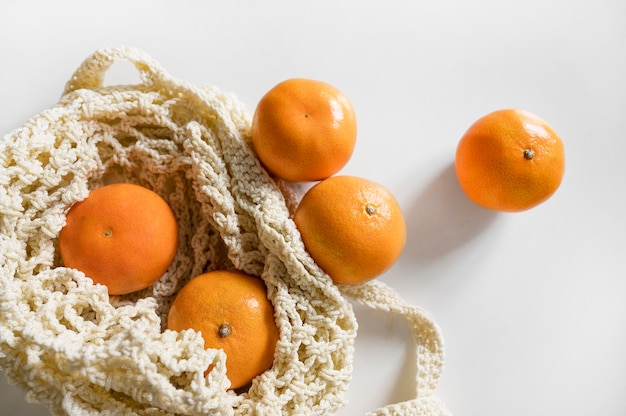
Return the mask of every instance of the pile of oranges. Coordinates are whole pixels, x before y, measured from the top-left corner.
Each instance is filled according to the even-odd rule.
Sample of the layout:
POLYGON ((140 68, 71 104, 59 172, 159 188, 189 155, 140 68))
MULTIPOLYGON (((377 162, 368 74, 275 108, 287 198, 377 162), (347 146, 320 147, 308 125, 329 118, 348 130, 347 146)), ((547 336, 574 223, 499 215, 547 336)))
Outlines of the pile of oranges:
POLYGON ((314 181, 318 182, 302 197, 293 217, 308 253, 336 284, 359 284, 377 277, 394 263, 403 251, 406 240, 406 225, 400 207, 392 194, 381 185, 364 178, 352 176, 334 176, 349 160, 356 144, 357 124, 354 107, 343 93, 329 84, 314 80, 297 78, 284 81, 270 89, 258 103, 252 122, 251 136, 255 151, 262 163, 271 174, 289 182, 314 181))
MULTIPOLYGON (((354 108, 344 94, 329 84, 307 79, 291 79, 274 86, 259 101, 251 124, 251 140, 254 151, 270 175, 288 182, 314 182, 298 203, 293 218, 305 248, 315 262, 336 284, 355 285, 374 279, 390 268, 400 256, 406 243, 406 225, 400 206, 392 194, 381 185, 365 178, 337 174, 349 160, 356 144, 357 126, 354 108)), ((93 190, 85 200, 74 205, 65 217, 67 221, 59 236, 59 250, 64 266, 81 270, 96 283, 105 285, 111 295, 121 295, 144 289, 156 282, 172 264, 178 248, 178 227, 176 218, 165 200, 149 189, 127 183, 109 185, 93 190)), ((455 163, 458 180, 467 196, 482 207, 502 211, 518 211, 528 209, 546 200, 559 187, 564 169, 563 144, 552 128, 537 116, 518 110, 502 110, 485 116, 469 128, 458 145, 455 163)), ((167 327, 177 331, 191 329, 202 332, 206 348, 222 348, 227 356, 227 374, 233 389, 245 387, 256 376, 271 367, 280 332, 275 323, 273 307, 262 279, 234 270, 216 270, 194 277, 177 295, 169 311, 167 327)))

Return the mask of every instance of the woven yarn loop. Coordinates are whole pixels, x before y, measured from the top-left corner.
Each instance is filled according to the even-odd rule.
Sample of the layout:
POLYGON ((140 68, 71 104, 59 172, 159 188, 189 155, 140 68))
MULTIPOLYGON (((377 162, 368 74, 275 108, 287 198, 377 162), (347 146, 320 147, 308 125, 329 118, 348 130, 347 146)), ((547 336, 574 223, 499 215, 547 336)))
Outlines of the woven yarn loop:
POLYGON ((3 138, 0 144, 0 368, 11 382, 25 390, 28 400, 43 403, 56 415, 330 415, 347 405, 346 395, 351 379, 357 322, 349 299, 405 317, 418 348, 415 399, 378 410, 372 414, 448 415, 444 405, 433 395, 443 364, 443 341, 435 321, 419 309, 405 304, 393 290, 379 281, 355 287, 338 287, 310 258, 291 219, 295 198, 288 185, 270 177, 256 159, 249 140, 250 119, 248 111, 235 97, 212 86, 196 85, 174 78, 147 54, 132 47, 110 47, 95 52, 80 65, 65 87, 60 101, 3 138), (113 182, 132 182, 154 190, 169 203, 179 222, 179 243, 175 261, 157 283, 141 292, 114 297, 78 270, 63 267, 55 242, 71 205, 86 198, 91 189, 113 182), (204 349, 201 335, 193 331, 174 332, 165 328, 168 310, 177 293, 194 276, 215 269, 238 269, 261 277, 266 283, 280 333, 272 368, 256 378, 244 392, 229 391, 223 350, 204 349), (119 61, 130 61, 139 71, 141 84, 104 86, 104 77, 109 67, 119 61))

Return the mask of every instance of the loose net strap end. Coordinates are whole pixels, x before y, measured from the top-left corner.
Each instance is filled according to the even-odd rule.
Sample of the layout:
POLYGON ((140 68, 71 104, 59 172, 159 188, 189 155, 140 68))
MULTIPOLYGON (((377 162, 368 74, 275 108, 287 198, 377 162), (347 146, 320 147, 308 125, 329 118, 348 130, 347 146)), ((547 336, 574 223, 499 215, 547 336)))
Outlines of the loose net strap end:
POLYGON ((416 393, 416 398, 399 404, 387 406, 377 411, 371 415, 441 415, 448 414, 443 405, 433 394, 437 386, 444 363, 444 341, 440 330, 436 322, 429 314, 419 307, 408 305, 395 290, 379 280, 374 280, 362 285, 348 286, 342 286, 341 290, 343 294, 373 309, 399 314, 403 316, 416 343, 417 354, 416 393), (430 411, 426 413, 420 412, 422 408, 433 408, 440 409, 439 413, 430 411), (407 406, 411 408, 412 412, 406 413, 407 406))

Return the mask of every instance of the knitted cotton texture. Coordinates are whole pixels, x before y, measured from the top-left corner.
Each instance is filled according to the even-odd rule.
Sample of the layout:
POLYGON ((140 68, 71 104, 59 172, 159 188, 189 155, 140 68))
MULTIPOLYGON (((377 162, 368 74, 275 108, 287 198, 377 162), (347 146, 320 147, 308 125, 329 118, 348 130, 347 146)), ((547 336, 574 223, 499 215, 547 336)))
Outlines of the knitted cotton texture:
POLYGON ((357 322, 347 295, 372 307, 404 315, 416 340, 418 355, 416 399, 381 409, 374 414, 447 415, 444 405, 433 395, 443 363, 443 342, 435 322, 421 310, 404 304, 392 289, 379 282, 352 287, 335 286, 308 255, 291 217, 296 199, 289 186, 270 177, 257 160, 249 141, 250 117, 244 106, 233 96, 210 86, 197 86, 174 78, 149 56, 135 48, 104 48, 86 59, 71 78, 58 104, 31 119, 27 124, 4 137, 0 146, 0 367, 9 380, 25 390, 29 400, 46 404, 57 415, 329 415, 346 405, 345 395, 351 378, 357 322), (55 243, 71 205, 86 198, 91 189, 113 182, 132 182, 154 190, 168 202, 179 222, 178 254, 167 272, 151 287, 129 295, 109 296, 105 287, 95 284, 81 272, 63 266, 55 243), (201 335, 193 331, 175 332, 166 329, 167 311, 178 292, 193 277, 214 269, 236 269, 261 277, 266 283, 280 333, 272 368, 254 379, 246 392, 232 392, 225 374, 225 354, 220 350, 204 349, 201 335), (140 85, 103 86, 104 74, 113 63, 124 60, 132 62, 141 75, 140 85))

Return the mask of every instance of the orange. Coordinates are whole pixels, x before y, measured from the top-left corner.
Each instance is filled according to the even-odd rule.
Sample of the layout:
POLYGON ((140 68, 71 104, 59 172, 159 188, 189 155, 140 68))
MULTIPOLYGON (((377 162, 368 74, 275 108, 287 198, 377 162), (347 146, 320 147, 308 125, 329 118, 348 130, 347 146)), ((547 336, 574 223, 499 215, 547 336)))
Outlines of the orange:
POLYGON ((153 191, 137 185, 124 183, 103 186, 91 191, 86 199, 73 205, 66 216, 66 224, 60 232, 58 241, 60 254, 65 266, 82 271, 96 283, 106 285, 110 294, 115 295, 125 294, 143 289, 151 285, 165 273, 175 256, 177 249, 178 230, 176 218, 166 201, 153 191))
POLYGON ((251 139, 258 157, 267 170, 272 174, 285 180, 293 182, 321 180, 335 174, 349 161, 356 143, 357 128, 355 112, 351 103, 344 94, 329 84, 314 80, 297 78, 283 81, 268 91, 261 99, 256 107, 251 126, 251 139))
POLYGON ((565 161, 564 146, 559 136, 547 122, 534 114, 518 109, 505 109, 492 112, 477 120, 465 133, 458 144, 455 162, 456 174, 461 187, 470 199, 480 206, 497 211, 517 212, 532 208, 548 199, 560 186, 564 172, 565 161))
POLYGON ((196 277, 184 286, 173 302, 168 317, 168 328, 177 331, 192 329, 202 333, 205 348, 223 349, 226 355, 226 373, 231 383, 231 388, 235 389, 245 386, 256 376, 270 368, 273 364, 274 354, 279 335, 279 331, 275 322, 273 306, 267 297, 266 286, 260 278, 239 271, 219 270, 206 273, 196 277))
POLYGON ((316 184, 303 196, 294 214, 294 220, 301 234, 305 247, 313 259, 337 284, 359 284, 377 277, 393 265, 403 251, 406 241, 406 226, 403 214, 394 196, 384 187, 367 179, 351 176, 333 176, 316 184))

